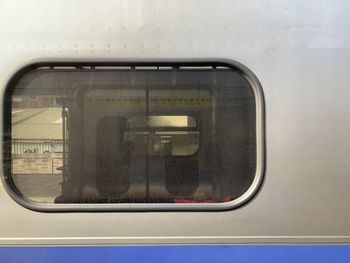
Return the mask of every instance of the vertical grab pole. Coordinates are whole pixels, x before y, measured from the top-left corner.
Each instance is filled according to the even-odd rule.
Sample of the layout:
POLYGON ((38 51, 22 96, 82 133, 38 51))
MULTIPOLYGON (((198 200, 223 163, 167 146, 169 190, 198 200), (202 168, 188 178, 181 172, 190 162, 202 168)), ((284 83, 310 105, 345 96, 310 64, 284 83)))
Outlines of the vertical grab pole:
POLYGON ((146 107, 147 125, 147 134, 148 132, 147 140, 147 144, 146 163, 146 203, 149 203, 150 199, 149 195, 150 193, 150 186, 149 165, 149 158, 150 140, 150 136, 149 117, 149 89, 147 83, 146 86, 146 107))

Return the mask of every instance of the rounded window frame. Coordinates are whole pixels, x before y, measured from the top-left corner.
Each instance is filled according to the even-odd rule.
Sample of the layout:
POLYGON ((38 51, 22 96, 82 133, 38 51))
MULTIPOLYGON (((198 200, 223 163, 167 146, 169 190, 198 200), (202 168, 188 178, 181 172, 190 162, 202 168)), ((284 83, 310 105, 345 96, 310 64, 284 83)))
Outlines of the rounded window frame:
POLYGON ((101 60, 81 59, 58 59, 52 60, 48 59, 31 62, 19 68, 9 79, 5 86, 3 96, 3 174, 1 177, 3 185, 10 197, 20 205, 31 210, 41 212, 98 212, 139 211, 215 211, 230 210, 241 206, 248 203, 257 194, 260 189, 264 179, 265 165, 265 101, 262 87, 258 79, 252 71, 242 64, 236 61, 228 59, 131 59, 113 60, 105 59, 101 60), (41 67, 92 67, 90 66, 99 67, 138 67, 146 66, 159 67, 227 67, 240 73, 249 83, 254 93, 256 108, 256 169, 253 181, 248 189, 239 197, 231 201, 220 203, 195 203, 185 204, 163 203, 144 203, 124 204, 102 203, 94 204, 90 203, 64 204, 45 204, 34 202, 25 197, 18 189, 13 181, 11 171, 12 165, 6 166, 4 160, 11 160, 11 104, 12 92, 21 78, 29 71, 41 67))

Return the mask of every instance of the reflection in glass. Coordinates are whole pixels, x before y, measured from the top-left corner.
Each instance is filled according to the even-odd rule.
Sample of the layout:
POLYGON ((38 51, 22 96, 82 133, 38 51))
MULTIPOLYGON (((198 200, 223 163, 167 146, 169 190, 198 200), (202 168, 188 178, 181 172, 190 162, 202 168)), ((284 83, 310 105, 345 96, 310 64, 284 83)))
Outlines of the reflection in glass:
POLYGON ((226 69, 204 69, 190 70, 171 69, 159 71, 155 70, 74 70, 33 70, 15 87, 11 100, 12 109, 11 118, 11 173, 16 187, 26 198, 38 203, 220 203, 234 200, 246 192, 254 179, 256 166, 255 99, 252 88, 247 80, 237 72, 226 69))

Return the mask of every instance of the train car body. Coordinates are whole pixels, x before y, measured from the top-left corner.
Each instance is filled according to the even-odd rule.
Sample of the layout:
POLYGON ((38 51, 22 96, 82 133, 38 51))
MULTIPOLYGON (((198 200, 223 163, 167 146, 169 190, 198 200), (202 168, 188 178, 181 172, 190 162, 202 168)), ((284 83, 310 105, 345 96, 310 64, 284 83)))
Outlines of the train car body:
MULTIPOLYGON (((344 244, 342 247, 308 246, 299 248, 303 255, 321 250, 339 255, 349 254, 350 230, 350 138, 348 73, 350 49, 350 3, 344 0, 300 1, 196 1, 94 1, 14 1, 0 2, 0 78, 2 97, 2 166, 0 190, 0 246, 12 247, 2 251, 6 255, 18 246, 86 246, 153 245, 149 249, 136 247, 115 248, 127 259, 133 252, 148 255, 170 255, 183 252, 198 261, 212 259, 217 252, 224 261, 242 253, 257 253, 277 249, 287 251, 288 247, 243 247, 235 245, 290 244, 344 244)), ((17 247, 19 255, 32 252, 17 247)), ((105 254, 91 248, 95 256, 105 254)))

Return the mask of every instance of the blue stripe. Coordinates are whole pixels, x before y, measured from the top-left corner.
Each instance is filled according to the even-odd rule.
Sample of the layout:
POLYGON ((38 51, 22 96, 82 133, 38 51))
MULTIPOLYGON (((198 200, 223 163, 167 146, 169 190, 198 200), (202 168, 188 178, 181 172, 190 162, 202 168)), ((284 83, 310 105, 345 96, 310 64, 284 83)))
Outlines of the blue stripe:
POLYGON ((198 263, 210 262, 211 263, 218 262, 222 263, 226 262, 253 263, 272 263, 276 262, 281 263, 285 262, 292 263, 314 262, 321 263, 330 262, 334 263, 343 262, 350 263, 350 245, 252 245, 237 245, 221 246, 217 245, 209 246, 200 245, 196 246, 137 246, 115 247, 7 247, 0 247, 0 262, 9 263, 15 262, 36 263, 44 262, 49 263, 65 263, 72 262, 76 263, 105 262, 131 262, 154 263, 154 262, 175 263, 189 262, 198 263))

